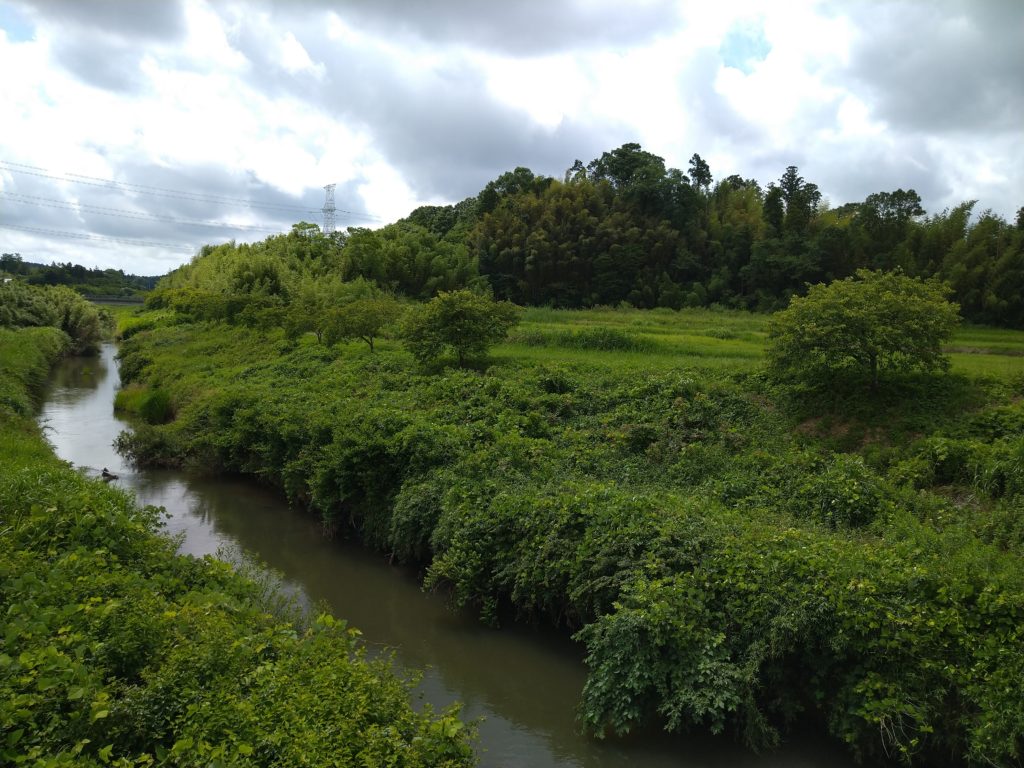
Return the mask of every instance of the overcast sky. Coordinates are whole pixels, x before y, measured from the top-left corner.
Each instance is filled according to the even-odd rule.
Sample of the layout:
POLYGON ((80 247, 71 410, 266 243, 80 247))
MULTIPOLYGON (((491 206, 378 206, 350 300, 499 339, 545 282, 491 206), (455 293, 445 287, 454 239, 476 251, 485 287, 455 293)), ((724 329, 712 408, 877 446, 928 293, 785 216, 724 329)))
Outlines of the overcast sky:
POLYGON ((0 0, 0 249, 33 261, 66 261, 160 275, 189 259, 202 243, 260 239, 301 219, 322 222, 323 184, 337 183, 338 226, 375 226, 402 217, 419 204, 457 202, 516 165, 559 177, 572 165, 634 140, 683 170, 694 151, 706 158, 716 179, 736 173, 768 183, 792 164, 835 205, 902 187, 917 189, 930 213, 970 198, 1010 219, 1024 199, 1024 0, 922 0, 915 2, 669 2, 662 0, 505 0, 374 0, 234 3, 218 0, 47 0, 34 3, 0 0))

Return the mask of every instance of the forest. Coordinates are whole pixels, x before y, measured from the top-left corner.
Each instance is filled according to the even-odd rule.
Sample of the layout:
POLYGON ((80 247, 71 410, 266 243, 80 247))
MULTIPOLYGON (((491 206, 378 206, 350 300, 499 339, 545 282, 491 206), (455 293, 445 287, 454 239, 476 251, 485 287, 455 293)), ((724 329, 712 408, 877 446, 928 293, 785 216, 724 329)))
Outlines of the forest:
MULTIPOLYGON (((967 321, 1019 328, 1024 325, 1024 206, 1012 223, 968 200, 949 210, 926 214, 914 189, 876 192, 859 201, 831 207, 813 182, 806 181, 792 165, 764 188, 755 180, 732 176, 714 182, 709 165, 695 154, 686 173, 665 166, 663 159, 628 143, 585 164, 577 160, 561 180, 537 175, 520 167, 489 182, 478 195, 451 206, 429 206, 416 209, 404 220, 373 230, 359 227, 321 239, 314 224, 296 226, 314 242, 299 246, 288 235, 237 248, 239 259, 258 262, 262 253, 289 253, 298 258, 320 260, 345 281, 361 277, 407 297, 428 298, 438 291, 487 283, 498 297, 523 305, 575 308, 626 303, 639 308, 722 307, 766 311, 780 309, 809 285, 848 277, 860 269, 893 270, 946 282, 967 321)), ((215 283, 198 276, 214 262, 204 259, 164 280, 164 288, 215 283)), ((269 273, 248 278, 265 280, 264 293, 273 295, 281 280, 269 273)), ((230 244, 202 249, 223 258, 237 249, 230 244)))

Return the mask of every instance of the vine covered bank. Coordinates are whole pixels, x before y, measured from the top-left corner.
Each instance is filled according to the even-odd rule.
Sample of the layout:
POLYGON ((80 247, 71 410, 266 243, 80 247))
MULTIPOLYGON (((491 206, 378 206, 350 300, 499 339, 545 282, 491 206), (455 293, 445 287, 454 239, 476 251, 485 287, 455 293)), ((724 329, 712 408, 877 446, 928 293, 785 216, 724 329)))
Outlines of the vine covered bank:
POLYGON ((623 733, 655 722, 673 731, 696 727, 733 733, 754 747, 771 746, 792 728, 823 728, 864 758, 930 764, 1018 764, 1022 760, 1024 652, 1024 528, 1018 515, 1024 483, 1020 377, 961 374, 891 381, 868 405, 851 399, 845 414, 796 415, 747 363, 728 352, 759 333, 745 316, 722 313, 619 314, 639 333, 595 333, 579 326, 617 313, 563 313, 535 310, 511 344, 498 348, 487 370, 424 370, 394 344, 326 346, 317 340, 167 315, 143 324, 122 349, 123 406, 164 398, 168 406, 122 443, 138 461, 254 475, 320 516, 327 531, 357 535, 364 543, 423 566, 427 586, 447 588, 458 603, 476 606, 486 622, 528 616, 567 626, 586 647, 590 675, 582 699, 582 721, 597 734, 623 733), (675 326, 701 358, 662 355, 661 325, 675 326), (645 352, 587 342, 612 338, 636 342, 645 352))
POLYGON ((128 494, 84 476, 53 456, 31 416, 50 367, 69 345, 68 337, 55 327, 0 330, 0 609, 4 617, 0 646, 0 761, 5 765, 56 766, 196 766, 345 765, 458 766, 474 764, 466 732, 454 713, 415 712, 410 705, 408 685, 398 679, 387 661, 364 658, 356 632, 326 614, 304 621, 267 600, 260 586, 217 560, 177 556, 174 541, 157 533, 158 511, 138 508, 128 494))

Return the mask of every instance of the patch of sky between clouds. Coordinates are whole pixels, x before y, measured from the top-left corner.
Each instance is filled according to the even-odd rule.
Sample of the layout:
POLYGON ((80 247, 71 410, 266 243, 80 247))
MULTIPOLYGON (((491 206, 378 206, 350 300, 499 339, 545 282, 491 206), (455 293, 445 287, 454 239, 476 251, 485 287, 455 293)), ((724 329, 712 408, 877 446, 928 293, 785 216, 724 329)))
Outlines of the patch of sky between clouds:
POLYGON ((0 2, 0 29, 4 30, 9 41, 14 42, 21 42, 30 40, 34 37, 35 31, 24 15, 8 3, 0 2))
POLYGON ((725 66, 735 68, 746 74, 750 74, 756 65, 767 57, 772 48, 765 35, 763 21, 743 20, 732 25, 724 37, 719 47, 719 54, 725 66))

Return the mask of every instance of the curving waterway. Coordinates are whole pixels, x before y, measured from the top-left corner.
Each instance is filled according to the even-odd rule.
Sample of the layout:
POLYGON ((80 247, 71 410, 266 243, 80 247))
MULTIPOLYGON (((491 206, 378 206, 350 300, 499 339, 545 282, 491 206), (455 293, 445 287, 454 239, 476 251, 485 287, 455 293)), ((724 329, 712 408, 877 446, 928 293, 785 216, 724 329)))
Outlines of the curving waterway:
POLYGON ((685 768, 839 768, 855 765, 840 746, 813 738, 794 738, 785 748, 768 755, 753 755, 727 740, 702 736, 670 737, 657 733, 621 740, 598 741, 578 734, 574 713, 586 675, 579 646, 552 630, 516 626, 493 630, 480 626, 473 616, 453 612, 440 595, 423 592, 414 573, 387 564, 386 559, 352 544, 324 539, 314 518, 291 510, 276 494, 242 479, 198 477, 179 471, 133 469, 112 448, 116 435, 129 426, 113 415, 113 398, 119 384, 114 345, 105 345, 98 357, 66 359, 56 368, 39 418, 56 453, 88 474, 97 474, 105 467, 120 477, 115 483, 134 492, 140 503, 162 506, 168 511, 167 531, 181 537, 181 552, 196 556, 228 552, 250 554, 284 576, 284 588, 306 603, 325 602, 335 614, 361 630, 370 649, 392 650, 398 664, 424 672, 416 693, 439 709, 459 700, 465 719, 480 719, 478 748, 481 766, 543 768, 547 766, 685 768))

